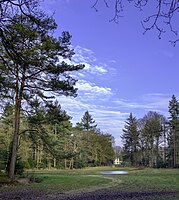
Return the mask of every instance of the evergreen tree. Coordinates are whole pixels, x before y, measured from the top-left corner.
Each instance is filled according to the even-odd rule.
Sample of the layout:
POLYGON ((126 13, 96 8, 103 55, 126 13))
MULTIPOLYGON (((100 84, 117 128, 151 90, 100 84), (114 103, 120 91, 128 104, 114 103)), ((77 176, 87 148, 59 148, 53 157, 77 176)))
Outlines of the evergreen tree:
POLYGON ((34 155, 33 158, 35 160, 37 168, 41 166, 50 168, 53 167, 58 167, 59 161, 64 162, 63 160, 70 158, 72 153, 70 145, 71 137, 70 138, 72 127, 72 125, 70 121, 71 117, 67 115, 67 113, 61 109, 61 106, 57 102, 53 103, 49 103, 45 106, 37 102, 35 108, 35 101, 32 115, 28 117, 29 121, 29 138, 31 139, 33 148, 32 149, 34 155))
POLYGON ((50 32, 54 31, 57 26, 55 22, 52 18, 44 19, 43 18, 39 19, 39 23, 43 24, 43 29, 39 29, 39 25, 24 15, 15 15, 12 19, 5 27, 4 32, 6 36, 6 42, 13 47, 15 54, 9 51, 1 38, 0 43, 0 91, 1 89, 0 98, 2 102, 8 99, 14 100, 15 110, 14 133, 12 152, 9 169, 9 176, 13 179, 17 153, 19 129, 20 129, 20 112, 24 104, 31 106, 33 99, 38 97, 42 101, 46 101, 55 95, 76 96, 77 89, 73 87, 77 81, 69 75, 69 72, 78 70, 83 68, 83 65, 69 65, 64 61, 60 62, 61 58, 65 59, 70 58, 75 53, 69 48, 71 35, 67 32, 63 32, 61 37, 57 39, 50 35, 50 32))
POLYGON ((46 106, 46 115, 45 117, 47 122, 53 126, 54 128, 54 134, 58 134, 60 130, 58 130, 58 127, 63 124, 63 123, 68 122, 71 120, 71 117, 66 113, 67 112, 61 109, 61 105, 58 102, 58 101, 53 102, 55 103, 51 102, 53 103, 48 103, 46 106))
POLYGON ((137 119, 134 117, 133 116, 131 112, 129 116, 130 117, 128 117, 125 125, 123 131, 122 139, 124 144, 124 150, 127 155, 125 156, 130 159, 131 165, 137 165, 138 158, 137 157, 138 148, 139 142, 139 133, 137 129, 137 119))
POLYGON ((43 23, 41 23, 42 17, 44 20, 48 20, 49 17, 42 11, 39 7, 41 1, 39 0, 1 0, 0 3, 0 39, 3 44, 4 47, 8 53, 10 55, 13 57, 20 57, 19 52, 16 51, 16 48, 14 48, 13 42, 9 41, 8 36, 7 34, 6 36, 6 31, 8 31, 6 26, 12 19, 16 14, 21 14, 25 15, 28 19, 32 20, 37 26, 39 30, 42 29, 44 29, 44 25, 47 26, 43 23))
POLYGON ((174 94, 169 102, 169 107, 168 107, 170 115, 169 120, 170 134, 168 139, 169 145, 169 159, 171 162, 171 166, 175 167, 178 166, 179 166, 179 103, 176 98, 174 94))
POLYGON ((81 119, 81 122, 76 124, 78 125, 77 126, 82 129, 85 130, 89 131, 94 130, 96 129, 97 125, 96 123, 95 125, 95 121, 92 117, 92 114, 91 116, 87 110, 81 119))

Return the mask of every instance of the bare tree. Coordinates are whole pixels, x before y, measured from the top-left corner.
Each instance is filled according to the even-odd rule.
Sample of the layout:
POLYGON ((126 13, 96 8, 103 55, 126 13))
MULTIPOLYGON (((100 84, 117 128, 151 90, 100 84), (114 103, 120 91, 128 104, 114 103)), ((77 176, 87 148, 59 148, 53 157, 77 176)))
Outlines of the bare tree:
POLYGON ((115 21, 113 22, 118 23, 119 20, 122 15, 123 12, 126 4, 129 3, 134 5, 134 7, 135 7, 141 11, 145 9, 151 9, 153 13, 149 14, 151 15, 141 21, 142 26, 144 29, 144 34, 149 31, 153 30, 157 30, 158 34, 158 38, 161 39, 162 34, 166 32, 167 31, 171 31, 173 34, 175 39, 174 40, 170 40, 170 43, 175 46, 178 41, 179 41, 178 32, 176 26, 175 21, 177 18, 178 13, 179 9, 179 1, 177 0, 158 0, 154 1, 144 0, 113 0, 111 4, 111 0, 95 0, 95 2, 93 2, 92 7, 96 11, 98 11, 99 3, 103 2, 106 7, 114 9, 114 15, 111 19, 110 21, 115 21))

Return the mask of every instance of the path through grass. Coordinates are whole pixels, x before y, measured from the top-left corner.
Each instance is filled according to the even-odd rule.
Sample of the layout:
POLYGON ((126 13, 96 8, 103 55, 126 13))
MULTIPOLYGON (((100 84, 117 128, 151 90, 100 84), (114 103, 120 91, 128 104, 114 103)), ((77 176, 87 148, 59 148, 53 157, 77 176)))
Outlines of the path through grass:
POLYGON ((0 192, 0 199, 5 197, 5 194, 9 194, 12 193, 13 197, 23 191, 23 197, 27 191, 33 191, 33 195, 43 197, 43 199, 87 199, 105 199, 129 199, 133 200, 137 199, 146 200, 179 200, 179 169, 148 169, 126 168, 91 168, 79 170, 73 170, 35 171, 28 172, 29 175, 34 176, 42 182, 23 185, 18 185, 15 187, 1 187, 0 192), (101 174, 101 171, 107 171, 107 170, 111 171, 116 170, 126 170, 130 173, 127 175, 105 175, 101 174))

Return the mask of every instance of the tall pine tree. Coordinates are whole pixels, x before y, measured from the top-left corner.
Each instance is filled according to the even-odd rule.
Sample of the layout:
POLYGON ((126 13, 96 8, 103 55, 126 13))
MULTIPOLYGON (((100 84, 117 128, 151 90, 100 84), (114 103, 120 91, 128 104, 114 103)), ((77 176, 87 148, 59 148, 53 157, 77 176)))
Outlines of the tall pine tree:
POLYGON ((169 143, 169 159, 171 162, 171 166, 175 167, 179 166, 179 103, 176 98, 174 94, 169 102, 169 111, 170 115, 169 120, 170 132, 169 143))
POLYGON ((137 165, 137 155, 139 140, 138 138, 139 134, 137 128, 137 119, 134 117, 133 116, 131 112, 129 116, 130 117, 128 117, 125 125, 123 131, 122 139, 124 144, 124 151, 126 154, 126 158, 129 158, 131 165, 137 165))
POLYGON ((87 110, 81 119, 81 122, 76 124, 78 125, 77 126, 82 129, 88 131, 95 130, 97 126, 97 124, 95 124, 95 120, 93 119, 91 114, 90 114, 87 110))
POLYGON ((24 15, 15 15, 5 27, 4 32, 6 36, 6 42, 11 46, 14 51, 10 52, 4 44, 4 40, 0 40, 0 99, 5 102, 8 100, 14 101, 15 110, 14 119, 14 133, 11 158, 9 168, 9 176, 13 179, 17 153, 19 132, 20 126, 20 112, 25 104, 27 110, 27 105, 32 106, 33 99, 36 98, 47 103, 48 99, 54 98, 54 95, 76 96, 77 90, 74 86, 76 82, 69 74, 69 72, 83 69, 84 65, 69 65, 64 61, 60 61, 61 58, 66 59, 70 59, 74 53, 70 48, 70 41, 71 35, 67 32, 63 32, 61 37, 57 39, 50 35, 57 27, 55 21, 51 18, 45 18, 38 19, 40 24, 43 24, 43 28, 39 30, 39 25, 24 15))

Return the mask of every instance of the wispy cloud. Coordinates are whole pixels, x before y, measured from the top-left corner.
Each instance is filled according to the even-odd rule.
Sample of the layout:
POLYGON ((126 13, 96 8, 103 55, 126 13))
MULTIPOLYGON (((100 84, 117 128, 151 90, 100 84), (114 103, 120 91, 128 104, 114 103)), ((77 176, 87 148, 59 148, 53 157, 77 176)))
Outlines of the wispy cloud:
POLYGON ((85 66, 83 70, 83 71, 77 73, 77 75, 81 76, 90 75, 100 75, 100 76, 105 74, 109 71, 108 70, 114 71, 114 68, 110 67, 103 63, 99 62, 95 56, 94 57, 94 52, 88 49, 80 47, 81 46, 78 46, 74 47, 75 54, 70 61, 70 59, 64 59, 61 57, 59 58, 59 62, 65 61, 68 64, 73 65, 80 64, 84 64, 85 66))
POLYGON ((156 111, 162 114, 167 116, 168 114, 168 107, 169 101, 171 98, 171 94, 155 93, 149 93, 141 96, 134 100, 130 100, 118 99, 113 101, 113 103, 117 105, 122 109, 131 112, 135 113, 139 113, 140 110, 142 110, 144 116, 148 111, 156 111))
POLYGON ((108 133, 112 134, 115 138, 117 144, 121 144, 121 139, 122 131, 125 122, 131 111, 137 118, 142 117, 149 111, 156 111, 160 113, 165 115, 167 113, 168 103, 171 98, 170 94, 155 93, 151 93, 145 94, 140 96, 135 99, 122 99, 112 90, 116 87, 110 87, 106 85, 112 77, 114 73, 108 73, 113 68, 108 66, 109 62, 111 65, 115 64, 116 66, 116 62, 112 60, 104 64, 95 57, 95 53, 89 49, 78 46, 74 48, 76 53, 74 57, 68 64, 77 64, 81 63, 85 64, 85 68, 81 71, 74 74, 79 80, 76 85, 78 89, 78 98, 63 97, 59 97, 59 101, 64 109, 73 117, 72 121, 74 125, 80 121, 86 110, 90 112, 101 130, 108 133))
POLYGON ((69 64, 78 64, 80 63, 85 64, 85 68, 82 71, 74 73, 75 78, 79 79, 76 84, 76 88, 78 88, 78 97, 74 99, 69 97, 59 97, 59 101, 61 104, 63 109, 67 110, 69 114, 73 117, 73 122, 74 124, 80 120, 86 110, 89 110, 95 117, 98 124, 101 124, 99 128, 105 129, 105 121, 107 121, 109 117, 114 119, 114 115, 120 115, 120 112, 108 110, 108 107, 106 106, 113 94, 112 88, 105 86, 104 82, 99 82, 98 77, 104 76, 108 72, 108 68, 107 64, 103 64, 95 57, 95 53, 89 49, 78 46, 74 48, 75 52, 74 57, 70 60, 64 60, 69 64), (103 125, 102 122, 105 117, 103 125))
POLYGON ((84 93, 84 94, 80 92, 78 98, 69 98, 63 97, 60 101, 64 109, 67 110, 70 115, 73 116, 73 120, 74 125, 79 122, 85 111, 88 110, 92 115, 101 130, 114 136, 117 144, 121 145, 121 140, 122 130, 124 127, 125 122, 131 111, 136 117, 136 113, 139 114, 141 109, 141 116, 137 116, 137 118, 143 117, 149 111, 156 111, 166 116, 167 113, 168 103, 172 96, 165 94, 158 93, 148 94, 144 95, 132 101, 122 99, 120 100, 113 101, 113 93, 111 96, 111 90, 108 94, 108 90, 103 91, 102 87, 97 86, 101 89, 101 93, 97 90, 93 91, 93 87, 87 82, 83 81, 80 83, 79 90, 81 88, 83 92, 86 92, 87 89, 89 93, 84 93))
POLYGON ((97 86, 95 83, 92 83, 85 80, 79 80, 76 85, 77 89, 78 87, 79 92, 86 92, 91 93, 91 94, 96 96, 97 95, 108 95, 112 94, 112 92, 111 88, 97 86))
POLYGON ((87 72, 93 74, 99 75, 107 73, 108 71, 103 64, 99 64, 96 57, 94 56, 94 52, 89 49, 80 47, 81 46, 77 46, 73 49, 75 50, 75 54, 72 59, 72 62, 76 64, 78 64, 80 63, 85 65, 84 72, 84 73, 87 72))
POLYGON ((84 48, 80 46, 76 46, 74 50, 75 50, 75 55, 73 56, 73 60, 78 63, 81 62, 85 62, 89 63, 94 62, 96 61, 96 57, 94 56, 94 52, 92 50, 85 48, 84 48))
POLYGON ((85 66, 84 70, 85 70, 93 74, 104 74, 108 72, 107 69, 106 70, 103 66, 91 65, 87 64, 89 63, 83 63, 85 66))
POLYGON ((103 100, 102 104, 100 98, 92 99, 94 100, 83 98, 85 97, 80 95, 76 98, 68 97, 61 97, 60 96, 59 101, 61 104, 63 109, 65 109, 68 113, 70 115, 73 117, 72 121, 74 125, 81 120, 81 119, 85 112, 86 111, 88 110, 97 123, 99 128, 106 133, 112 134, 115 138, 117 144, 121 144, 120 142, 120 138, 122 133, 123 125, 124 127, 124 122, 128 116, 129 114, 130 113, 120 111, 120 108, 117 110, 115 106, 113 108, 113 105, 109 106, 104 105, 104 100, 107 104, 107 99, 103 99, 103 100))

